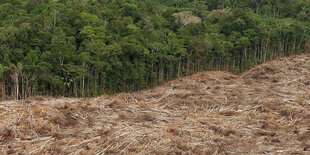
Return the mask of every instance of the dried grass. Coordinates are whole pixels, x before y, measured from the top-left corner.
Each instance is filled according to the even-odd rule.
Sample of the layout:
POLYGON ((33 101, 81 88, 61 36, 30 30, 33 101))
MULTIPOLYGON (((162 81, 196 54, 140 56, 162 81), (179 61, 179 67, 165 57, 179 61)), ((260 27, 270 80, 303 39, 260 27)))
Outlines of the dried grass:
POLYGON ((0 101, 0 154, 79 154, 83 155, 100 154, 245 154, 310 154, 310 148, 310 55, 299 55, 270 62, 259 66, 248 71, 241 75, 235 75, 225 72, 204 72, 172 81, 151 90, 132 93, 126 93, 110 96, 105 96, 89 99, 74 99, 64 98, 56 99, 37 97, 23 101, 0 101))

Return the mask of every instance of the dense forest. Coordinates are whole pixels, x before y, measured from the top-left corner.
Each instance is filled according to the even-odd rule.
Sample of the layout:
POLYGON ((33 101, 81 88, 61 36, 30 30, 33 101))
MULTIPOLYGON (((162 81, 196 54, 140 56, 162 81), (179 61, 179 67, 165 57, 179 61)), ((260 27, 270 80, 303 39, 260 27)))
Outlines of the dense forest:
POLYGON ((303 51, 309 46, 310 36, 310 0, 0 0, 0 94, 2 99, 20 99, 35 95, 64 96, 84 97, 124 91, 134 91, 159 84, 164 81, 203 70, 227 70, 235 72, 239 72, 255 65, 277 57, 293 54, 303 51))

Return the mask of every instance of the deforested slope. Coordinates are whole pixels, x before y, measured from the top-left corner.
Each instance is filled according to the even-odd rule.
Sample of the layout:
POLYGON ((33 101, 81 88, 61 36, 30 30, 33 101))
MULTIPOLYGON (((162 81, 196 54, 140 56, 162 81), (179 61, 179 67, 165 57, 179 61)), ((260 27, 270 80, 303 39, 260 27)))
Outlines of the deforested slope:
POLYGON ((194 154, 288 154, 296 153, 303 154, 310 154, 310 54, 304 54, 287 58, 283 58, 263 64, 240 75, 236 75, 226 72, 203 72, 169 82, 153 89, 132 93, 123 93, 116 95, 85 99, 58 99, 39 97, 17 102, 13 101, 0 102, 0 154, 135 154, 179 154, 183 153, 194 154))

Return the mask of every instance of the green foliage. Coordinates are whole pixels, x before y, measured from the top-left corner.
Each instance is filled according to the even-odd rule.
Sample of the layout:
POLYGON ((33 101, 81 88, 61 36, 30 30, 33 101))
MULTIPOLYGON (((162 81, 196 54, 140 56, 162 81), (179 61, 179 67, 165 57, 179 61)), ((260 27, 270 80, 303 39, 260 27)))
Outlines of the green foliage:
POLYGON ((72 0, 43 1, 31 0, 26 1, 10 0, 2 0, 0 6, 0 78, 6 97, 23 98, 32 95, 72 96, 81 97, 99 95, 103 93, 113 93, 123 91, 133 91, 143 89, 180 76, 203 70, 227 70, 239 72, 259 63, 284 55, 294 54, 304 50, 310 39, 310 5, 309 0, 287 0, 283 1, 275 0, 270 1, 264 0, 171 0, 167 1, 159 0, 116 0, 112 1, 102 0, 84 0, 80 1, 72 0))
POLYGON ((5 67, 1 64, 0 65, 0 79, 2 79, 5 71, 5 67))

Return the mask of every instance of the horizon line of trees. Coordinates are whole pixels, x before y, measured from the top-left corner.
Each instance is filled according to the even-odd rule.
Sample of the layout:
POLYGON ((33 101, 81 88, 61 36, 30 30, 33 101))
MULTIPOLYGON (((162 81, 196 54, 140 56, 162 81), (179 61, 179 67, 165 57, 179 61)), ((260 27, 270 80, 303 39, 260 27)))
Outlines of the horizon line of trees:
POLYGON ((33 95, 86 97, 97 96, 106 93, 114 93, 128 91, 135 91, 157 85, 163 82, 200 71, 209 70, 226 70, 234 72, 241 72, 251 67, 275 58, 309 51, 310 41, 310 0, 245 0, 241 1, 231 0, 117 0, 110 1, 106 0, 30 0, 26 1, 14 0, 0 0, 0 99, 23 99, 33 95))

